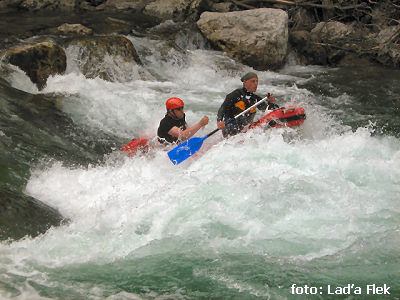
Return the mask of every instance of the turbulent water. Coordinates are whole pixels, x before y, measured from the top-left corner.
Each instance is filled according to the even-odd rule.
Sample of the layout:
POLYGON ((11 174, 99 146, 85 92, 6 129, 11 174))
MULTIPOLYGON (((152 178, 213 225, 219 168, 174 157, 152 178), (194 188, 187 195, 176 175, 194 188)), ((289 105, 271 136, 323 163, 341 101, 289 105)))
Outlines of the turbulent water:
MULTIPOLYGON (((127 66, 109 65, 107 70, 123 81, 113 83, 84 77, 75 66, 73 50, 68 49, 68 74, 49 78, 46 89, 39 93, 20 70, 12 69, 2 82, 1 148, 2 164, 1 188, 15 191, 14 195, 31 197, 59 211, 68 221, 36 237, 5 241, 0 244, 0 299, 323 299, 380 299, 366 285, 389 286, 385 299, 400 299, 400 116, 400 71, 374 67, 333 68, 288 66, 279 72, 259 72, 259 94, 273 93, 281 105, 300 105, 306 109, 307 120, 300 129, 257 130, 225 140, 218 134, 207 140, 200 154, 177 166, 172 165, 164 151, 158 149, 149 155, 129 158, 118 152, 118 147, 132 137, 153 135, 164 112, 164 100, 172 95, 182 97, 186 103, 187 120, 193 123, 204 115, 210 116, 210 123, 200 134, 211 132, 216 127, 216 114, 225 94, 240 86, 239 76, 250 69, 232 61, 219 52, 207 50, 161 51, 162 41, 130 37, 140 54, 148 80, 141 80, 127 66), (345 294, 344 288, 352 284, 351 294, 345 294), (342 295, 331 295, 338 287, 342 295)), ((15 220, 15 228, 24 221, 22 217, 15 220)))

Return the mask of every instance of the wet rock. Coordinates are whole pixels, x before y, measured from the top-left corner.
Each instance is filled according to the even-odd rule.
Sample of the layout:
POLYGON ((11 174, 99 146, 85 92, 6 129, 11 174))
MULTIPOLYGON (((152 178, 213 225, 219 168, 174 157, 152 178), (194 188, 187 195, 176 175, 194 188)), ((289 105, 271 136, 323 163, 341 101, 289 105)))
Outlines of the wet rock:
POLYGON ((201 33, 195 23, 187 22, 175 22, 171 20, 168 20, 148 30, 148 33, 152 35, 156 38, 161 38, 167 41, 169 45, 173 48, 178 48, 185 51, 188 49, 192 50, 197 49, 211 49, 209 43, 201 33))
POLYGON ((33 237, 46 232, 51 226, 58 226, 62 224, 64 219, 58 211, 39 201, 34 198, 27 196, 4 187, 0 187, 0 240, 5 240, 9 239, 16 240, 28 235, 33 237))
POLYGON ((78 66, 80 70, 86 77, 91 78, 99 77, 105 80, 112 81, 122 81, 129 80, 133 70, 119 70, 122 72, 118 72, 118 68, 130 67, 134 68, 139 66, 142 64, 137 53, 135 48, 130 40, 123 36, 93 36, 89 37, 84 37, 70 40, 68 43, 69 52, 75 53, 73 60, 78 63, 78 66), (125 78, 127 75, 129 78, 125 78))
POLYGON ((91 35, 93 32, 93 30, 80 24, 70 24, 66 23, 64 24, 63 24, 58 27, 57 28, 58 33, 65 35, 80 35, 78 36, 91 35))
POLYGON ((399 48, 400 41, 400 25, 396 26, 391 26, 386 28, 382 30, 376 35, 375 40, 377 44, 376 48, 377 50, 377 60, 385 65, 393 66, 392 65, 399 67, 400 65, 400 46, 399 48))
POLYGON ((190 15, 197 15, 199 8, 204 0, 155 0, 147 5, 144 9, 144 13, 151 16, 155 17, 162 21, 171 19, 177 21, 182 21, 190 15))
POLYGON ((207 12, 203 13, 197 23, 198 27, 210 42, 218 48, 226 52, 229 56, 257 69, 262 70, 280 68, 284 63, 287 52, 288 40, 288 15, 284 10, 264 8, 251 10, 225 13, 207 12))
POLYGON ((131 9, 135 10, 139 10, 143 9, 145 5, 151 1, 152 0, 110 0, 106 1, 97 7, 97 9, 109 9, 124 10, 131 9))
POLYGON ((4 52, 4 60, 18 67, 28 75, 32 82, 36 84, 39 89, 43 89, 49 76, 57 74, 63 74, 66 69, 66 56, 64 50, 58 45, 52 41, 51 40, 34 43, 30 43, 17 46, 9 49, 4 52))
POLYGON ((335 21, 328 22, 321 22, 316 25, 311 31, 311 36, 313 40, 328 43, 334 43, 344 39, 348 37, 354 33, 354 31, 351 25, 347 25, 343 23, 335 21))
MULTIPOLYGON (((336 65, 348 55, 356 51, 352 43, 356 38, 356 33, 353 27, 336 21, 331 21, 329 22, 320 22, 309 32, 305 30, 295 30, 290 33, 290 41, 291 45, 299 55, 303 63, 310 64, 317 64, 324 65, 328 64, 332 65, 336 65)), ((355 59, 349 58, 344 61, 350 61, 355 59)))
POLYGON ((303 8, 296 9, 290 18, 291 24, 291 30, 294 31, 306 30, 309 31, 314 27, 314 19, 312 15, 308 10, 303 8))
POLYGON ((234 4, 233 6, 232 2, 222 2, 220 3, 212 3, 211 6, 211 11, 220 12, 229 12, 233 10, 234 8, 234 4))
POLYGON ((15 7, 19 6, 17 5, 22 1, 20 0, 1 0, 0 3, 0 10, 4 10, 8 8, 15 7))
POLYGON ((312 41, 310 32, 303 30, 294 31, 290 32, 290 38, 289 38, 291 46, 299 56, 299 60, 304 64, 316 64, 321 65, 327 64, 328 60, 328 55, 326 49, 322 45, 316 44, 312 41))
POLYGON ((44 10, 42 9, 51 10, 59 10, 70 11, 74 10, 76 0, 23 0, 19 5, 20 8, 25 9, 31 11, 44 10))
POLYGON ((105 20, 105 24, 106 23, 108 27, 108 31, 111 33, 115 33, 127 35, 130 34, 133 28, 132 24, 126 21, 111 17, 107 17, 105 20))
POLYGON ((321 46, 311 44, 310 36, 309 32, 301 31, 297 31, 290 34, 290 40, 291 44, 297 53, 302 64, 312 64, 323 65, 327 64, 327 54, 325 49, 321 46))

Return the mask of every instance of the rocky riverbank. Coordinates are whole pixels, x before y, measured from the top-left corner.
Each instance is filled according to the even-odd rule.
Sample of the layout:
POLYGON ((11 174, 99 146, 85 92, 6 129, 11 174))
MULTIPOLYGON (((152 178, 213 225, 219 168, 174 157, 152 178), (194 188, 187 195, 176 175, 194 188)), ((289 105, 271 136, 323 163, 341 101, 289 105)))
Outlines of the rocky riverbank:
MULTIPOLYGON (((103 37, 109 35, 149 34, 158 35, 162 38, 172 38, 179 32, 189 27, 201 33, 214 48, 225 52, 231 57, 259 70, 276 69, 284 65, 289 57, 302 64, 314 64, 329 65, 376 62, 391 67, 400 67, 400 27, 399 22, 400 6, 393 1, 340 1, 339 5, 331 1, 291 1, 287 0, 253 1, 170 0, 124 0, 92 1, 64 0, 50 1, 46 0, 30 1, 2 0, 0 4, 2 11, 0 19, 2 31, 0 32, 3 61, 16 65, 26 72, 39 89, 43 88, 48 76, 65 71, 64 53, 60 48, 67 47, 72 44, 80 46, 84 57, 108 55, 122 56, 125 61, 139 63, 134 46, 121 37, 103 37), (83 42, 82 36, 92 36, 83 42)), ((110 80, 109 76, 91 71, 86 66, 82 66, 81 71, 90 77, 100 76, 105 79, 110 80)))

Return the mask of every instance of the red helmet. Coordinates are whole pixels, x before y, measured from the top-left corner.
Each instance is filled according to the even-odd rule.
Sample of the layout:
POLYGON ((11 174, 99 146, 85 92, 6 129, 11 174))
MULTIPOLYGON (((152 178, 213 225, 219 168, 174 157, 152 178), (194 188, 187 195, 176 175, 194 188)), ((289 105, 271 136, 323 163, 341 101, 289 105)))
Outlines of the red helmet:
POLYGON ((167 110, 171 110, 180 108, 184 107, 184 103, 182 99, 175 97, 173 97, 168 99, 167 100, 165 104, 166 104, 166 108, 167 110))

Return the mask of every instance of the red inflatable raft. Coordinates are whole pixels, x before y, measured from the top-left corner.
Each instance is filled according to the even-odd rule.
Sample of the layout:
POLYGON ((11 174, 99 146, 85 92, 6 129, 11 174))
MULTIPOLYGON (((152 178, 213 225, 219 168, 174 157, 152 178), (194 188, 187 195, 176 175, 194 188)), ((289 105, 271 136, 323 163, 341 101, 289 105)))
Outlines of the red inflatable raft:
MULTIPOLYGON (((272 111, 268 113, 257 121, 251 124, 249 128, 266 127, 278 128, 283 127, 294 127, 299 126, 304 123, 306 117, 304 108, 300 107, 282 107, 272 111)), ((139 153, 144 153, 148 152, 151 146, 150 143, 150 139, 142 137, 140 138, 132 139, 131 141, 121 147, 121 151, 122 151, 128 154, 128 156, 133 156, 139 153)))
POLYGON ((253 128, 265 126, 276 128, 285 127, 294 127, 299 126, 304 123, 306 117, 304 108, 300 107, 292 107, 284 108, 286 107, 281 107, 270 112, 261 118, 257 121, 250 125, 250 128, 253 128))
POLYGON ((129 142, 121 147, 121 151, 122 151, 128 154, 128 156, 133 156, 137 154, 138 152, 145 153, 149 151, 150 147, 150 140, 146 138, 140 137, 142 138, 137 138, 133 139, 129 142))

